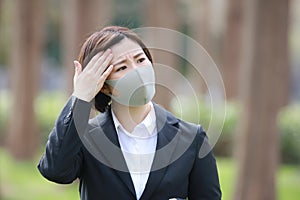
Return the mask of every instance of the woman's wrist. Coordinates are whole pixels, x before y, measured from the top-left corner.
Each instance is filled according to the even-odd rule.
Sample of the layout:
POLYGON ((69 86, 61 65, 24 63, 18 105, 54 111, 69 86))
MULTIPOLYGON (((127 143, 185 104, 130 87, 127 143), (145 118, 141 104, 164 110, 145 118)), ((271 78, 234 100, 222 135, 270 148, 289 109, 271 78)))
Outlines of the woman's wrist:
POLYGON ((85 96, 81 94, 78 94, 75 90, 72 94, 72 96, 73 96, 83 101, 89 102, 93 99, 89 99, 91 98, 85 96))

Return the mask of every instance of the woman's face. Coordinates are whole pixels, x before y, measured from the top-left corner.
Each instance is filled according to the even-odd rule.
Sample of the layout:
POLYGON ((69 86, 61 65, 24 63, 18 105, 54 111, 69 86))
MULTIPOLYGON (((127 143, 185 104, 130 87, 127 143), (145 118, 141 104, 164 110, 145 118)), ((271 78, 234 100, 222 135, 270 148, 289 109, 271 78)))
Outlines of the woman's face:
POLYGON ((125 38, 118 43, 110 48, 112 51, 113 57, 111 63, 113 65, 113 69, 111 73, 107 78, 108 80, 113 79, 117 79, 121 78, 126 74, 132 70, 139 67, 152 64, 148 58, 141 47, 135 42, 127 38, 125 38))

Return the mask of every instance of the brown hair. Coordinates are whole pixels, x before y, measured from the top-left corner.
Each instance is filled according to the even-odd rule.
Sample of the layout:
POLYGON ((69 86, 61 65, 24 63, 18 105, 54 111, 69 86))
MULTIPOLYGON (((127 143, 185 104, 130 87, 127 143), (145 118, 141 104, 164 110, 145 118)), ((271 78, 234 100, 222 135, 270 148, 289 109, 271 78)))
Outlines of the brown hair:
MULTIPOLYGON (((81 48, 80 52, 78 56, 78 61, 82 64, 83 70, 91 59, 98 53, 105 50, 118 43, 125 38, 127 38, 135 42, 140 45, 143 50, 145 54, 152 63, 152 57, 149 50, 138 36, 136 33, 125 27, 115 26, 108 26, 92 34, 86 39, 81 48)), ((111 98, 100 91, 95 97, 94 105, 97 110, 101 112, 104 112, 108 109, 111 98)))

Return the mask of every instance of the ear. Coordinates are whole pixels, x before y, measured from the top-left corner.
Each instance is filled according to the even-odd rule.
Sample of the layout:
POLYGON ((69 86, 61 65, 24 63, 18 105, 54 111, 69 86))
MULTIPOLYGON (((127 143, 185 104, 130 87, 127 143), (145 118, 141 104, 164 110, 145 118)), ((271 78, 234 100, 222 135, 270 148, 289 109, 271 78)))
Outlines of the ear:
POLYGON ((102 88, 101 87, 101 92, 107 95, 112 94, 110 89, 108 85, 105 83, 104 84, 102 88))

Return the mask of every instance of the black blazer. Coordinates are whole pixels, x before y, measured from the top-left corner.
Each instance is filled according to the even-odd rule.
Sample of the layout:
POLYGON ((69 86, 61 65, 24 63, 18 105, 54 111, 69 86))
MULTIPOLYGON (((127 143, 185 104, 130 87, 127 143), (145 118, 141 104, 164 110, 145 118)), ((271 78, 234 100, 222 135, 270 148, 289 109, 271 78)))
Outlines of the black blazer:
MULTIPOLYGON (((38 168, 41 174, 49 180, 58 183, 67 184, 72 182, 78 178, 80 179, 80 196, 82 200, 97 200, 101 199, 110 200, 120 199, 121 200, 136 200, 136 196, 134 186, 131 179, 130 174, 126 169, 126 163, 122 153, 110 111, 100 114, 90 121, 88 120, 91 104, 78 99, 72 96, 63 109, 58 118, 54 128, 51 132, 46 146, 46 150, 39 163, 38 168), (81 122, 77 125, 76 122, 79 117, 81 122), (83 132, 87 126, 89 132, 83 132)), ((149 177, 144 191, 140 199, 143 200, 167 200, 171 198, 179 198, 193 200, 217 200, 221 199, 221 193, 215 159, 212 152, 210 151, 206 135, 201 126, 197 126, 180 120, 162 108, 154 104, 157 122, 158 135, 156 152, 149 177), (208 153, 205 157, 201 157, 200 149, 206 149, 208 153)))

